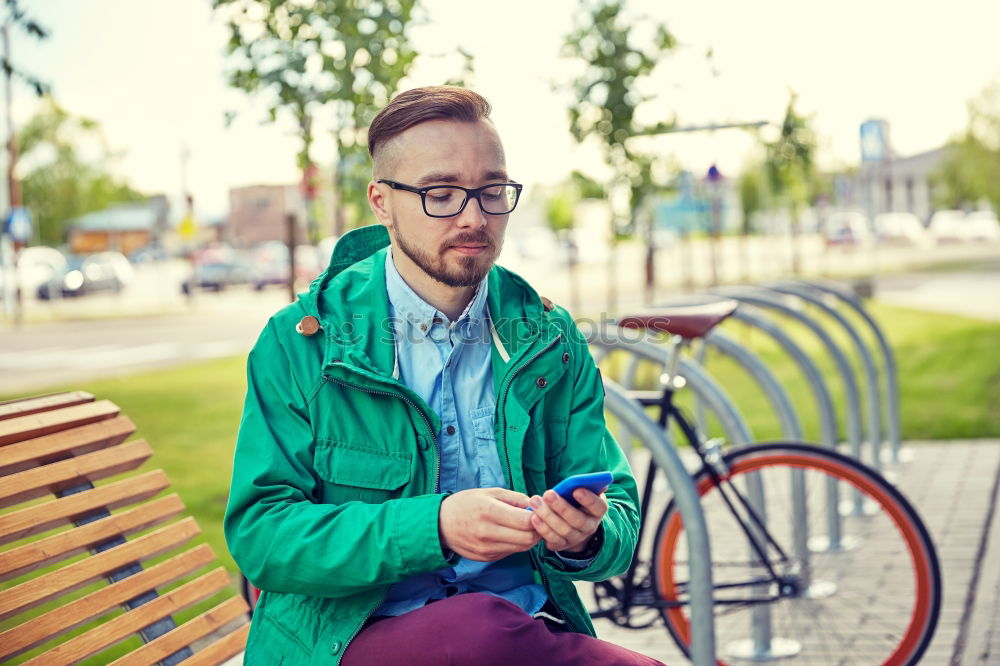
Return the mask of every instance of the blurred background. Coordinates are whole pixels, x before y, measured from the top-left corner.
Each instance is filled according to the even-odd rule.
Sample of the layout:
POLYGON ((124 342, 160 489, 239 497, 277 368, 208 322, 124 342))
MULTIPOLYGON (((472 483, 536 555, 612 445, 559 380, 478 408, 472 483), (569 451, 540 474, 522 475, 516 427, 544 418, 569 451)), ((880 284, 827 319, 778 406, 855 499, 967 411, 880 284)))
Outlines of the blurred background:
MULTIPOLYGON (((634 0, 509 2, 484 17, 457 0, 259 2, 190 0, 167 3, 49 1, 5 3, 3 13, 6 118, 2 292, 4 324, 189 311, 201 300, 213 313, 258 302, 266 312, 323 270, 338 236, 373 220, 363 196, 370 171, 364 130, 374 113, 399 89, 448 82, 472 86, 492 100, 513 176, 527 186, 501 260, 579 316, 594 316, 701 285, 820 274, 860 280, 869 292, 876 278, 924 266, 993 260, 1000 245, 1000 61, 987 47, 1000 10, 994 3, 856 2, 818 5, 776 0, 761 6, 729 1, 702 6, 634 0)), ((979 303, 965 309, 1000 316, 994 275, 976 273, 965 286, 979 303)), ((943 287, 890 279, 885 285, 898 299, 934 308, 943 287)), ((0 370, 12 368, 0 348, 0 370)), ((958 300, 949 280, 948 306, 958 300)))
MULTIPOLYGON (((488 4, 454 0, 90 0, 7 0, 0 4, 4 106, 0 126, 0 399, 78 389, 112 401, 134 420, 210 543, 235 577, 220 528, 244 390, 244 358, 267 319, 324 270, 339 236, 375 221, 364 197, 370 174, 364 128, 398 90, 441 83, 467 84, 491 100, 512 177, 526 187, 509 225, 501 262, 581 320, 597 321, 721 285, 770 283, 787 278, 827 278, 856 291, 883 327, 898 359, 902 437, 907 442, 1000 438, 1000 53, 995 46, 1000 3, 956 0, 689 3, 644 0, 514 0, 488 4)), ((725 328, 764 355, 802 410, 806 439, 819 440, 818 418, 804 378, 777 346, 730 320, 725 328)), ((708 368, 742 407, 759 440, 782 434, 759 389, 732 364, 712 357, 708 368)), ((926 503, 966 508, 951 488, 990 471, 985 465, 941 481, 944 500, 926 503)), ((824 354, 809 332, 785 316, 781 325, 816 356, 824 354)), ((836 366, 822 357, 824 376, 839 387, 836 366)))

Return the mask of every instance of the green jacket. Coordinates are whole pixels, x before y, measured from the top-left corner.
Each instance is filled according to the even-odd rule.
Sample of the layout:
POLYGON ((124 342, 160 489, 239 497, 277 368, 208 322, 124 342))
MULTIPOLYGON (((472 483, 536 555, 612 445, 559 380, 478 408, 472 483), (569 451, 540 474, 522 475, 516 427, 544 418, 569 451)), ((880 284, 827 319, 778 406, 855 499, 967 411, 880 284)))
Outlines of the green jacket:
MULTIPOLYGON (((225 518, 225 534, 234 559, 249 580, 263 591, 253 619, 246 655, 247 664, 335 664, 394 582, 448 565, 438 540, 438 511, 444 495, 439 488, 438 417, 418 396, 392 377, 395 357, 383 271, 388 235, 378 224, 346 234, 337 245, 329 267, 298 300, 270 319, 248 359, 248 389, 237 442, 231 492, 225 518), (302 317, 316 316, 322 329, 311 337, 295 330, 302 317)), ((546 310, 533 288, 511 272, 497 266, 489 273, 488 311, 509 361, 493 346, 493 374, 496 390, 495 438, 510 488, 528 494, 539 494, 568 475, 609 469, 616 479, 607 492, 610 508, 602 523, 603 545, 591 566, 572 572, 541 542, 529 552, 537 577, 574 631, 593 634, 593 627, 571 580, 599 581, 625 571, 636 545, 639 518, 636 486, 626 459, 605 427, 602 383, 585 341, 564 309, 546 310)))

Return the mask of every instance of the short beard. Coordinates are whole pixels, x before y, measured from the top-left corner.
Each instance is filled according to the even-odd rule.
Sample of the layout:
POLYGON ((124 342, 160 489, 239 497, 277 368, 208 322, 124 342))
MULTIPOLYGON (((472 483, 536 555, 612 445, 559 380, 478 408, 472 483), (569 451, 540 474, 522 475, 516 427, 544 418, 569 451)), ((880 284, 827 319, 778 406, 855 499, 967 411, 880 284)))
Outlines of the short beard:
POLYGON ((438 255, 434 256, 422 249, 410 244, 406 241, 394 215, 393 220, 394 235, 398 248, 432 279, 449 287, 468 287, 478 285, 488 274, 499 254, 500 249, 485 231, 462 233, 448 241, 450 245, 440 248, 438 255), (450 269, 443 261, 443 255, 449 246, 464 243, 484 244, 487 248, 482 256, 457 256, 458 267, 450 269))

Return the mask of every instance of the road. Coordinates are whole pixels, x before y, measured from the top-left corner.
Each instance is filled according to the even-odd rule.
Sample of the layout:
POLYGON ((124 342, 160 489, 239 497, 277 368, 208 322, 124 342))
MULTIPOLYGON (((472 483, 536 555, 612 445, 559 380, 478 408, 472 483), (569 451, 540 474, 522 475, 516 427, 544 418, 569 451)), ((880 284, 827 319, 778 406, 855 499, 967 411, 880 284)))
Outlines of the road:
MULTIPOLYGON (((199 293, 188 303, 176 288, 185 270, 179 265, 140 268, 137 281, 121 295, 92 297, 54 304, 28 302, 26 322, 18 326, 0 323, 0 395, 24 395, 60 385, 77 385, 92 378, 128 374, 145 369, 217 357, 245 354, 270 315, 288 302, 287 293, 279 288, 258 293, 243 288, 217 294, 199 293)), ((942 265, 929 272, 888 274, 875 279, 875 297, 888 303, 1000 320, 1000 246, 970 247, 964 254, 951 247, 935 253, 942 265)), ((509 262, 543 294, 569 306, 567 271, 542 261, 528 262, 511 257, 509 262)), ((640 282, 641 247, 625 247, 619 259, 618 309, 639 306, 643 300, 640 282)), ((673 268, 679 255, 689 251, 704 278, 707 244, 661 250, 657 298, 663 298, 678 289, 685 276, 673 268)), ((578 270, 585 297, 579 310, 590 315, 606 309, 605 266, 591 264, 578 270)), ((807 239, 804 265, 812 268, 834 265, 862 270, 872 256, 842 251, 831 253, 807 239)), ((769 251, 777 257, 779 249, 753 240, 747 252, 755 279, 777 278, 785 268, 766 261, 769 251)), ((915 249, 911 252, 881 252, 878 266, 899 268, 927 256, 915 249)), ((733 280, 740 269, 735 257, 742 249, 734 242, 726 242, 719 252, 727 263, 722 275, 733 280)))

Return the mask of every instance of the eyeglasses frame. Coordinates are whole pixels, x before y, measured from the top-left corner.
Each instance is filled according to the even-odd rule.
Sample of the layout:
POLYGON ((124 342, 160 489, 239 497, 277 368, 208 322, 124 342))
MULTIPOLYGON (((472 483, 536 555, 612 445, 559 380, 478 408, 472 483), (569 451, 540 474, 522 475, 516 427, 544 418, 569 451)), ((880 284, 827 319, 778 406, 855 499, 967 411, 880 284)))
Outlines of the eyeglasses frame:
POLYGON ((412 192, 420 195, 424 213, 430 217, 441 219, 451 218, 461 214, 471 199, 475 198, 482 212, 489 215, 506 215, 512 213, 519 201, 523 185, 512 182, 492 183, 476 188, 467 188, 455 185, 435 185, 419 188, 388 179, 380 179, 375 182, 388 185, 391 189, 412 192), (426 195, 430 190, 445 187, 465 191, 465 199, 458 211, 449 215, 440 215, 432 214, 427 210, 426 201, 426 195), (503 213, 494 213, 484 210, 480 195, 484 190, 499 185, 514 187, 516 192, 515 200, 511 209, 503 213))

